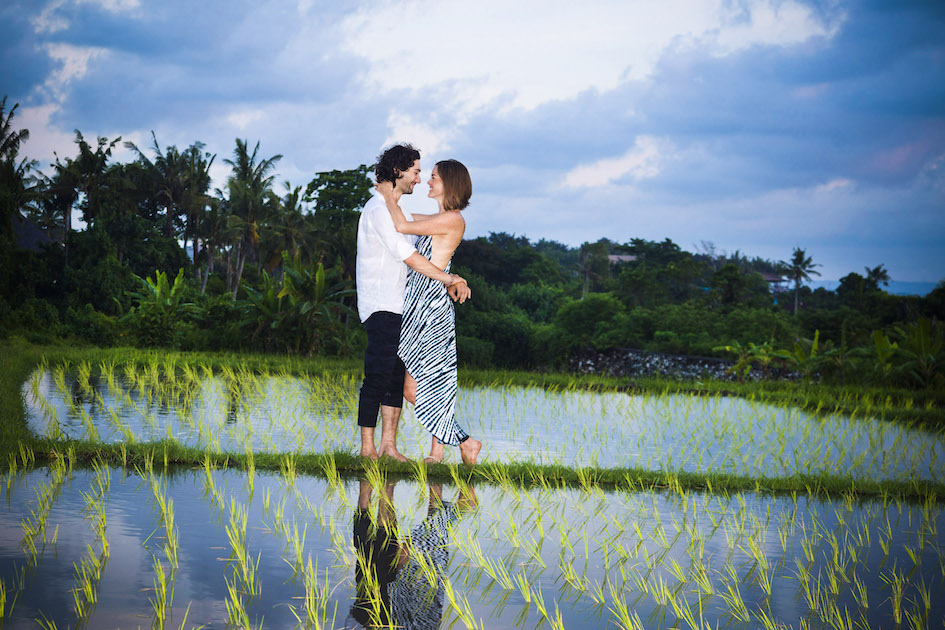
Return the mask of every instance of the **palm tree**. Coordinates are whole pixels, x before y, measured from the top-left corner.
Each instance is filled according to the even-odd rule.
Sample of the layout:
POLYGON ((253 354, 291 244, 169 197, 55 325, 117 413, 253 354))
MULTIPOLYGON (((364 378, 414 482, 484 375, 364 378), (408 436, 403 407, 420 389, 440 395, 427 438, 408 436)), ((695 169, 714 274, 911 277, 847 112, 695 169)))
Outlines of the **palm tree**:
POLYGON ((99 191, 108 179, 108 161, 111 156, 113 148, 121 140, 121 136, 111 141, 104 137, 97 137, 97 145, 95 149, 88 143, 80 132, 76 130, 75 142, 78 146, 79 152, 75 159, 68 161, 78 179, 78 192, 84 195, 83 220, 90 225, 102 212, 102 201, 99 191))
POLYGON ((812 258, 807 256, 805 250, 795 247, 791 261, 788 263, 783 263, 787 269, 789 277, 793 279, 795 284, 794 299, 794 315, 796 316, 798 310, 799 300, 799 288, 802 281, 807 280, 811 280, 811 274, 819 276, 822 275, 813 269, 821 265, 812 262, 812 258))
POLYGON ((883 263, 873 268, 865 267, 866 274, 866 278, 869 283, 874 284, 877 288, 881 282, 883 286, 888 286, 889 282, 891 279, 887 270, 885 268, 883 263))
POLYGON ((6 96, 0 102, 0 292, 8 293, 8 283, 13 276, 13 251, 16 240, 14 233, 14 220, 25 207, 35 191, 31 184, 33 179, 28 173, 35 168, 35 162, 24 158, 17 164, 17 159, 20 146, 29 136, 28 130, 24 129, 17 131, 12 130, 12 121, 19 104, 15 104, 6 114, 6 96))
POLYGON ((208 278, 213 273, 216 254, 224 249, 231 239, 227 229, 228 209, 226 200, 214 197, 209 200, 209 207, 201 215, 195 228, 194 240, 200 239, 203 245, 200 254, 206 257, 206 266, 201 277, 201 268, 196 264, 198 252, 195 252, 195 265, 197 276, 201 283, 201 294, 205 294, 208 278))
POLYGON ((236 139, 236 146, 233 160, 224 160, 232 169, 232 173, 227 180, 226 184, 229 194, 229 202, 232 213, 229 220, 229 226, 240 231, 240 237, 236 245, 237 253, 235 282, 231 288, 234 300, 237 294, 247 256, 258 248, 260 225, 266 211, 271 205, 273 194, 271 189, 274 177, 271 173, 278 161, 282 158, 281 154, 257 161, 259 149, 259 141, 250 155, 246 140, 236 139))
POLYGON ((0 230, 5 234, 12 229, 13 214, 27 208, 36 193, 36 178, 29 173, 35 171, 38 163, 25 157, 17 163, 20 146, 29 138, 29 130, 12 131, 12 121, 19 104, 14 104, 8 113, 4 114, 6 107, 6 95, 0 102, 0 202, 3 220, 0 230))
POLYGON ((312 215, 305 212, 302 206, 302 186, 293 187, 287 180, 284 184, 286 191, 285 196, 280 199, 268 230, 264 250, 266 254, 266 271, 271 273, 276 266, 283 262, 283 253, 287 252, 292 259, 302 251, 308 260, 312 259, 315 230, 312 224, 312 215))
POLYGON ((175 224, 185 203, 185 197, 187 189, 185 157, 173 146, 168 146, 163 152, 152 130, 152 146, 155 156, 152 162, 132 141, 125 142, 125 147, 135 152, 140 162, 151 175, 157 199, 165 207, 165 218, 164 237, 173 238, 176 233, 175 224))
POLYGON ((18 103, 14 104, 8 113, 5 114, 7 97, 5 95, 0 102, 0 159, 4 160, 9 159, 13 160, 17 157, 20 145, 29 138, 29 131, 25 129, 17 131, 12 131, 12 120, 19 105, 18 103))
MULTIPOLYGON (((192 240, 193 254, 195 264, 198 251, 197 234, 199 223, 210 202, 210 197, 207 193, 210 187, 211 179, 209 171, 216 156, 202 150, 205 145, 201 142, 195 142, 183 153, 182 158, 184 170, 185 188, 182 206, 185 222, 183 237, 183 244, 186 252, 188 237, 192 240)), ((195 272, 199 278, 199 271, 195 265, 195 272)))

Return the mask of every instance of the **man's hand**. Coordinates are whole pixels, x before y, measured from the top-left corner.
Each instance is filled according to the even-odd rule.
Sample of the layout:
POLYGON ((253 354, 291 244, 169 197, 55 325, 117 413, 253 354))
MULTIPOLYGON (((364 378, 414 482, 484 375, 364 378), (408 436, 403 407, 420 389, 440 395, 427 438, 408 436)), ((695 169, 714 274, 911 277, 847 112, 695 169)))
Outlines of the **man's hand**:
POLYGON ((447 292, 454 302, 458 302, 461 304, 471 297, 471 290, 470 290, 467 282, 460 276, 453 274, 453 282, 447 285, 447 292))

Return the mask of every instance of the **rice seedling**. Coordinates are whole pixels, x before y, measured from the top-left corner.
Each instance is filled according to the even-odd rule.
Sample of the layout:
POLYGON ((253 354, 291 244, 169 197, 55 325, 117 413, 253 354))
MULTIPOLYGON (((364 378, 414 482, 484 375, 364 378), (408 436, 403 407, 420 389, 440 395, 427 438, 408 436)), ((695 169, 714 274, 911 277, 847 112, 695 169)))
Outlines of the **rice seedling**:
POLYGON ((175 524, 173 499, 167 497, 166 491, 153 473, 149 471, 151 488, 156 505, 159 509, 161 522, 165 532, 163 549, 166 557, 172 567, 176 569, 179 565, 178 559, 179 539, 179 533, 175 524))
POLYGON ((739 588, 739 578, 733 566, 729 564, 725 567, 728 574, 724 590, 717 591, 718 595, 723 599, 727 606, 728 613, 736 620, 747 624, 751 618, 749 612, 739 588))
POLYGON ((880 573, 880 579, 890 587, 890 598, 894 623, 898 626, 902 621, 902 607, 905 583, 905 579, 903 575, 894 568, 890 574, 880 573))
POLYGON ((329 584, 327 571, 324 582, 321 586, 318 581, 318 575, 317 562, 313 570, 311 557, 309 557, 304 573, 305 580, 302 609, 304 613, 304 617, 293 608, 292 613, 296 618, 299 626, 307 629, 320 630, 335 627, 335 619, 337 615, 337 602, 330 621, 328 620, 329 584))
POLYGON ((72 591, 74 612, 80 620, 87 620, 97 601, 97 585, 101 577, 103 565, 103 557, 98 556, 94 551, 91 545, 87 545, 87 552, 81 559, 79 563, 74 563, 75 585, 72 591))
POLYGON ((247 540, 247 513, 242 505, 231 499, 230 510, 230 519, 226 527, 226 531, 231 550, 230 558, 233 568, 233 588, 240 587, 240 592, 251 598, 256 596, 259 591, 257 575, 259 556, 253 561, 248 551, 247 540))
POLYGON ((149 598, 153 613, 153 626, 157 628, 163 628, 170 608, 172 606, 174 589, 172 583, 169 588, 169 580, 167 575, 159 558, 154 558, 153 568, 155 576, 153 580, 153 589, 155 594, 153 598, 149 598))

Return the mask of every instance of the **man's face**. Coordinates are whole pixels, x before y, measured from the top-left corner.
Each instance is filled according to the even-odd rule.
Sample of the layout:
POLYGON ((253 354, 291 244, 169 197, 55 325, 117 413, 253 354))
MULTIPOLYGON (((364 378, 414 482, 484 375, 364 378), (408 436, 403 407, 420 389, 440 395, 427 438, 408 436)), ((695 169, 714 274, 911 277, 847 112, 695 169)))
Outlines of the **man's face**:
POLYGON ((400 175, 395 183, 398 190, 403 194, 412 194, 415 185, 420 183, 420 160, 415 160, 411 167, 405 171, 400 175))

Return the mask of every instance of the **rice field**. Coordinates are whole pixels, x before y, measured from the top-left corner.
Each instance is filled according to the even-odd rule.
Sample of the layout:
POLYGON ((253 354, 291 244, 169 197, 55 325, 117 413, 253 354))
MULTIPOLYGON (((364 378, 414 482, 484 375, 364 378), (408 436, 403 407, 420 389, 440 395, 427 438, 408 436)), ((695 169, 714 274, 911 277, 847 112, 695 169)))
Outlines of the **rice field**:
MULTIPOLYGON (((945 434, 878 419, 882 403, 857 418, 834 412, 811 413, 745 399, 724 397, 561 391, 498 385, 460 389, 456 416, 467 431, 484 442, 481 461, 522 462, 570 467, 621 468, 722 473, 745 476, 840 475, 858 479, 945 482, 945 434)), ((334 377, 242 372, 226 369, 218 375, 206 367, 152 363, 146 367, 99 365, 82 364, 39 368, 22 388, 32 430, 46 437, 129 443, 167 439, 197 449, 236 453, 257 453, 357 451, 355 423, 359 382, 349 376, 334 377)), ((418 457, 428 449, 429 437, 408 409, 401 424, 401 451, 418 457)))
POLYGON ((77 468, 66 451, 47 468, 17 468, 4 477, 5 509, 0 512, 0 591, 6 624, 65 628, 170 627, 356 628, 363 619, 403 621, 403 610, 425 612, 414 627, 521 628, 802 628, 941 627, 944 618, 945 554, 941 505, 858 500, 850 494, 829 499, 747 493, 603 491, 598 488, 537 487, 526 489, 502 479, 472 487, 457 474, 454 483, 439 485, 415 479, 397 480, 370 466, 362 479, 297 477, 288 467, 277 473, 201 468, 163 470, 156 462, 137 469, 77 468), (380 594, 383 553, 365 553, 365 542, 352 535, 360 517, 368 524, 364 531, 385 532, 405 557, 384 598, 380 594))
MULTIPOLYGON (((385 462, 365 462, 354 477, 340 470, 337 460, 357 451, 355 425, 358 382, 351 377, 217 369, 168 359, 135 364, 103 363, 41 364, 21 388, 31 429, 51 445, 40 459, 26 443, 10 456, 0 489, 6 500, 0 512, 0 627, 153 628, 581 628, 689 628, 924 628, 945 626, 945 541, 941 498, 943 434, 884 420, 886 401, 870 401, 853 417, 827 409, 807 413, 747 399, 655 393, 637 395, 495 385, 460 389, 459 421, 485 444, 476 471, 456 465, 428 468, 416 461, 396 474, 385 462), (686 471, 774 477, 831 476, 854 481, 842 491, 773 493, 685 487, 678 480, 686 471), (656 490, 629 477, 605 489, 596 482, 601 469, 665 470, 664 482, 656 490), (856 484, 884 480, 925 487, 918 501, 883 492, 865 498, 856 484), (525 485, 509 471, 549 465, 572 469, 577 482, 551 481, 537 474, 525 485), (117 467, 96 455, 95 445, 115 444, 140 455, 117 467), (180 444, 196 454, 188 466, 168 464, 166 444, 180 444), (318 475, 299 472, 312 453, 320 453, 318 475), (257 469, 257 458, 278 464, 257 469), (239 469, 220 464, 239 458, 239 469)), ((406 410, 399 448, 418 459, 430 440, 406 410)))

